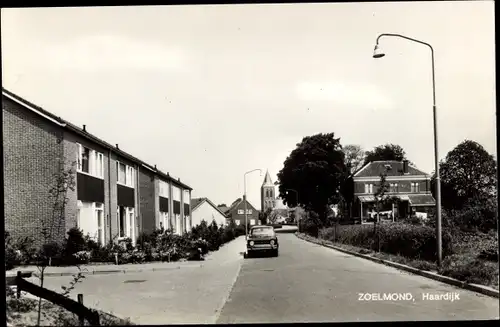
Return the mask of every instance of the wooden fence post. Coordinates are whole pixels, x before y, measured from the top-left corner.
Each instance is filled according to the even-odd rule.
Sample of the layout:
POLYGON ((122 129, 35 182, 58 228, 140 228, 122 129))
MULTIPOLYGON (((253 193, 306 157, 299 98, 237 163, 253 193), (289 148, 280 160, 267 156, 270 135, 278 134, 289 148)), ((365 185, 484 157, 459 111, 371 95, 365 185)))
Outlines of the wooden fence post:
POLYGON ((20 298, 21 294, 21 287, 19 285, 19 281, 22 277, 21 276, 21 271, 17 271, 16 281, 15 285, 16 283, 16 294, 18 299, 20 298))
MULTIPOLYGON (((83 294, 78 294, 77 297, 78 303, 82 304, 83 306, 83 294)), ((85 323, 84 319, 85 320, 83 315, 80 315, 79 317, 79 321, 81 326, 84 326, 84 321, 85 323)))

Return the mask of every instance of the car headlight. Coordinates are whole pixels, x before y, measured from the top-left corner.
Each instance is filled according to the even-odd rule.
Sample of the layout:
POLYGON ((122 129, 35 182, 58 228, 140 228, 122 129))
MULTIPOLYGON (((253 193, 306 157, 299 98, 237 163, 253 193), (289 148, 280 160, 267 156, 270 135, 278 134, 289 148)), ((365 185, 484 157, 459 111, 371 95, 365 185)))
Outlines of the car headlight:
POLYGON ((274 239, 273 241, 272 239, 270 242, 271 245, 274 245, 275 243, 274 239))
POLYGON ((250 241, 249 244, 251 246, 253 246, 254 245, 254 241, 250 241))

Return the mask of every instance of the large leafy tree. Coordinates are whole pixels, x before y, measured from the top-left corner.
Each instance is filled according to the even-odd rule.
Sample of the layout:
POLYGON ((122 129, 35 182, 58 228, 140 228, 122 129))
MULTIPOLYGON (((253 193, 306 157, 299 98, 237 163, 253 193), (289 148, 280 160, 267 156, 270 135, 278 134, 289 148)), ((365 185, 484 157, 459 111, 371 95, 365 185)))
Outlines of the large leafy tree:
POLYGON ((393 160, 398 161, 407 160, 406 153, 402 147, 398 145, 387 143, 389 144, 381 145, 376 147, 372 150, 365 153, 365 156, 363 166, 373 161, 380 161, 393 160))
POLYGON ((292 192, 287 192, 288 189, 296 190, 299 194, 298 198, 299 204, 307 210, 313 211, 317 213, 321 224, 326 223, 327 218, 328 206, 339 202, 340 198, 340 187, 345 179, 347 172, 344 159, 345 156, 339 141, 340 139, 334 137, 334 133, 328 133, 304 137, 303 139, 291 153, 284 162, 284 166, 278 174, 279 192, 279 196, 283 199, 284 203, 292 207, 297 206, 297 196, 292 192))
MULTIPOLYGON (((442 204, 445 209, 461 209, 472 201, 494 197, 496 196, 496 185, 497 181, 496 170, 496 162, 493 156, 486 151, 479 143, 469 140, 465 140, 448 153, 445 159, 440 164, 442 204)), ((435 193, 435 173, 432 180, 432 189, 435 193)))
POLYGON ((356 145, 351 144, 349 145, 345 145, 342 149, 345 155, 345 164, 348 171, 351 174, 355 172, 363 166, 365 155, 365 151, 360 147, 362 146, 356 145))

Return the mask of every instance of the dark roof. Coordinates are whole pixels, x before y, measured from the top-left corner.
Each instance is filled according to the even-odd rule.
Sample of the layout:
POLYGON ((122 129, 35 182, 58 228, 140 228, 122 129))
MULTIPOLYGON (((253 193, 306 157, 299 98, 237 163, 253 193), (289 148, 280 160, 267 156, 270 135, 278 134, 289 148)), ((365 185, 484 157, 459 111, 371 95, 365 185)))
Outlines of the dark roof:
POLYGON ((218 209, 222 212, 224 213, 228 211, 229 208, 226 206, 219 206, 218 209))
POLYGON ((60 123, 66 125, 63 127, 76 133, 85 138, 113 151, 115 153, 121 156, 138 164, 143 165, 153 171, 158 175, 172 182, 172 183, 185 189, 192 190, 192 188, 185 184, 179 181, 181 179, 175 179, 167 173, 166 174, 152 166, 137 158, 102 140, 91 134, 79 127, 57 116, 34 104, 11 92, 4 88, 2 88, 2 92, 22 103, 26 105, 35 109, 40 112, 44 115, 60 123))
POLYGON ((203 203, 206 202, 209 204, 218 211, 224 216, 226 217, 226 214, 211 201, 207 198, 195 198, 191 200, 191 211, 193 211, 199 206, 203 203))
POLYGON ((191 205, 191 209, 192 211, 202 203, 205 201, 205 198, 192 198, 190 203, 191 205))
MULTIPOLYGON (((368 164, 357 172, 353 177, 377 177, 386 170, 386 166, 390 167, 391 169, 387 171, 387 176, 403 176, 403 162, 399 161, 373 161, 368 164)), ((408 175, 429 175, 424 172, 408 164, 408 175)))

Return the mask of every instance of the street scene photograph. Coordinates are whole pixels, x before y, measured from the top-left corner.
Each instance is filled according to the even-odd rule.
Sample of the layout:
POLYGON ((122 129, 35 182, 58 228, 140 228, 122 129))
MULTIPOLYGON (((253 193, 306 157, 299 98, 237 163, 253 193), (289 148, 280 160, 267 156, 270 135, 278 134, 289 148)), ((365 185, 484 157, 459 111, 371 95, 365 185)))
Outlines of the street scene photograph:
POLYGON ((13 7, 1 9, 2 117, 6 295, 6 326, 116 326, 131 325, 355 322, 498 321, 500 317, 496 120, 495 41, 494 1, 454 1, 404 2, 273 3, 70 7, 13 7))

